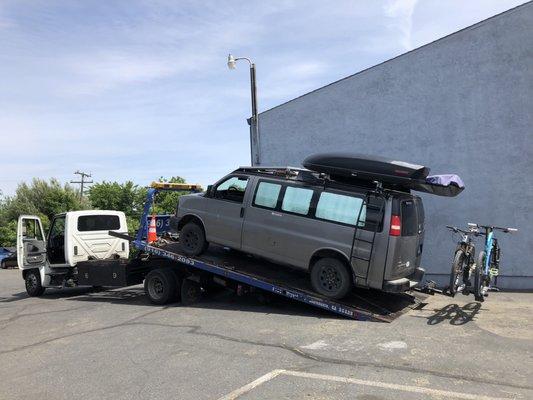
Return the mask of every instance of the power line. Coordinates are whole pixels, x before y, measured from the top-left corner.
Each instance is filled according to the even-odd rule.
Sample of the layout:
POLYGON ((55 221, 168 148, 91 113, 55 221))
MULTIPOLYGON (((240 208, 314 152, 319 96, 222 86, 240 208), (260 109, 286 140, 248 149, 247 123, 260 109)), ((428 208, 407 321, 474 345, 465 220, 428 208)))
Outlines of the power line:
POLYGON ((90 176, 92 175, 84 172, 77 171, 73 174, 80 175, 81 179, 80 181, 70 181, 70 183, 75 184, 80 184, 80 201, 83 197, 84 193, 84 185, 86 184, 93 183, 92 179, 91 181, 85 179, 92 177, 90 176))

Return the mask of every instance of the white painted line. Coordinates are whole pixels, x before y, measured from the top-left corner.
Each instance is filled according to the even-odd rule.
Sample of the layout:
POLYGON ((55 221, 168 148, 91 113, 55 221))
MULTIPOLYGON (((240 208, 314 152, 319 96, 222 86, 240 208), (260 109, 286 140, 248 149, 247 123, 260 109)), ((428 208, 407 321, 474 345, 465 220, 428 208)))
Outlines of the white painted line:
POLYGON ((420 393, 435 396, 442 396, 445 398, 453 398, 469 400, 511 400, 508 398, 501 398, 457 392, 421 387, 396 384, 358 379, 327 375, 295 371, 277 370, 281 374, 298 377, 323 380, 360 385, 389 389, 405 391, 415 393, 420 393))
POLYGON ((252 390, 258 386, 264 383, 273 379, 286 371, 282 369, 276 369, 245 385, 218 399, 219 400, 233 400, 246 393, 252 390))

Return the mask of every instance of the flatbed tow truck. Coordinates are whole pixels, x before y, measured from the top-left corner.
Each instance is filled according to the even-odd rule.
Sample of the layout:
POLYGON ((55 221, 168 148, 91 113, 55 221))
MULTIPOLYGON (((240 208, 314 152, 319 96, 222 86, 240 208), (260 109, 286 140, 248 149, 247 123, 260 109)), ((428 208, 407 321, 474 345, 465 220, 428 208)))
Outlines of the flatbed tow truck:
MULTIPOLYGON (((141 226, 135 237, 124 233, 109 231, 109 235, 130 241, 132 246, 139 251, 137 258, 127 263, 123 260, 110 260, 103 263, 115 262, 122 286, 144 282, 146 294, 152 303, 163 304, 181 298, 182 303, 189 304, 197 300, 203 291, 209 292, 209 287, 220 285, 233 289, 239 294, 251 292, 276 295, 301 302, 351 319, 373 321, 390 322, 409 310, 418 307, 426 296, 419 292, 395 294, 374 290, 359 289, 342 300, 333 300, 320 295, 312 290, 305 273, 287 268, 282 268, 271 262, 212 244, 207 252, 197 257, 188 257, 179 252, 179 238, 166 239, 163 237, 152 243, 146 241, 152 205, 159 191, 202 191, 198 185, 153 183, 148 191, 141 220, 141 226)), ((95 261, 88 261, 77 266, 80 271, 87 271, 84 276, 88 277, 90 271, 94 271, 95 261)))

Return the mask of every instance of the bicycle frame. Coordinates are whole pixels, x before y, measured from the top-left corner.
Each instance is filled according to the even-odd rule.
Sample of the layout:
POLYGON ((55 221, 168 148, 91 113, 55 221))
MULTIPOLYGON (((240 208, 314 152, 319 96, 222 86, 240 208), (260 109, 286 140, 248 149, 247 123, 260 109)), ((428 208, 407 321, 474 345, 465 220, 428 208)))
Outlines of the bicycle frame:
POLYGON ((486 233, 485 246, 485 252, 486 254, 484 262, 483 270, 483 274, 487 276, 489 275, 494 241, 494 232, 492 228, 488 227, 485 228, 486 233))

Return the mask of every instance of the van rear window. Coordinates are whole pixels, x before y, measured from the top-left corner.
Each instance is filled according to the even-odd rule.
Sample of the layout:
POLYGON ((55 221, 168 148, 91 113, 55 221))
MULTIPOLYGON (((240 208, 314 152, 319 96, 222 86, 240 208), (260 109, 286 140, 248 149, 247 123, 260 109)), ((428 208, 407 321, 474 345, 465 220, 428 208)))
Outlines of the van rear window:
POLYGON ((413 200, 401 201, 401 222, 402 236, 412 236, 417 235, 418 231, 418 227, 417 210, 415 202, 413 200))
POLYGON ((77 227, 79 232, 91 231, 112 230, 116 230, 120 229, 120 221, 118 215, 89 215, 85 216, 80 216, 78 219, 78 223, 77 227))

